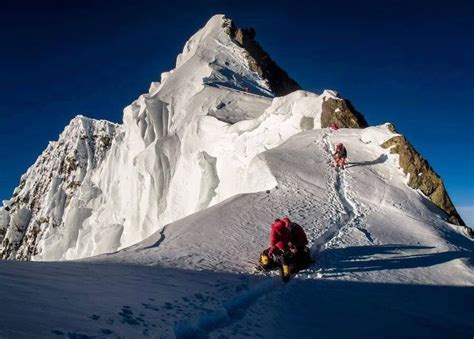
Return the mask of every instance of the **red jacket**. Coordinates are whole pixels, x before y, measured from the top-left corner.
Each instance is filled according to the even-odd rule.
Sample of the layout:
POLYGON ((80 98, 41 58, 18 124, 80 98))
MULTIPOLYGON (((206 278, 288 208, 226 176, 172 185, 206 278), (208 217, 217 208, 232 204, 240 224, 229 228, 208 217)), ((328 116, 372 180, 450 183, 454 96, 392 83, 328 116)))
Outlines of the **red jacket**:
POLYGON ((276 249, 283 250, 288 250, 288 244, 290 240, 290 233, 281 220, 278 219, 273 222, 271 226, 270 237, 270 247, 268 253, 270 257, 276 249))

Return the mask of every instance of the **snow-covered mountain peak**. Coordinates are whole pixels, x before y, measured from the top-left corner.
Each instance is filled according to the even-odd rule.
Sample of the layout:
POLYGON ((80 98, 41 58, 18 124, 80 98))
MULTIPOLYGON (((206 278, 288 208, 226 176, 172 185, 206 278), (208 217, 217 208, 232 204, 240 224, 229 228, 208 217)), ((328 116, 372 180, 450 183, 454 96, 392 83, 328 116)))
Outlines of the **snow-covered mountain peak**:
POLYGON ((77 140, 77 138, 93 137, 99 134, 103 133, 107 133, 106 130, 112 128, 117 128, 119 125, 106 120, 101 120, 89 118, 82 115, 78 115, 73 118, 60 134, 58 142, 68 140, 77 140))
MULTIPOLYGON (((367 128, 368 124, 360 113, 335 91, 326 90, 320 95, 303 90, 278 67, 256 42, 254 29, 239 29, 229 18, 219 15, 211 18, 207 24, 189 39, 177 61, 176 68, 162 75, 161 81, 152 83, 148 93, 141 95, 124 110, 122 126, 78 116, 71 121, 58 140, 50 145, 23 177, 12 198, 0 212, 0 235, 3 239, 1 257, 42 260, 76 259, 114 251, 136 244, 169 224, 238 195, 269 191, 282 184, 278 164, 267 162, 265 154, 284 144, 293 136, 305 131, 322 130, 334 124, 341 128, 367 128)), ((405 173, 423 173, 410 187, 420 190, 448 214, 456 216, 442 183, 408 143, 386 126, 357 133, 363 145, 374 146, 377 151, 397 153, 405 173), (408 167, 411 159, 417 159, 418 168, 408 167)), ((324 137, 317 147, 329 148, 324 137)))
MULTIPOLYGON (((285 95, 301 87, 287 75, 270 57, 255 40, 255 29, 239 29, 232 20, 222 15, 215 15, 208 21, 206 25, 191 37, 186 43, 181 54, 177 56, 176 69, 162 74, 161 82, 164 89, 166 82, 174 82, 178 79, 183 80, 188 84, 192 81, 197 85, 231 88, 269 97, 285 95), (183 73, 187 74, 186 78, 181 77, 183 73)), ((183 87, 182 83, 178 84, 183 87)))
POLYGON ((321 95, 321 96, 329 98, 340 99, 342 99, 341 98, 338 92, 333 90, 325 89, 321 95))
POLYGON ((229 36, 225 30, 226 24, 228 20, 225 15, 219 14, 212 16, 203 28, 199 29, 185 44, 182 53, 177 56, 176 67, 179 67, 183 64, 199 51, 205 50, 206 54, 201 56, 205 58, 212 58, 208 61, 211 61, 213 56, 218 55, 218 51, 213 51, 208 47, 214 46, 213 41, 217 44, 223 45, 231 48, 232 43, 229 36))

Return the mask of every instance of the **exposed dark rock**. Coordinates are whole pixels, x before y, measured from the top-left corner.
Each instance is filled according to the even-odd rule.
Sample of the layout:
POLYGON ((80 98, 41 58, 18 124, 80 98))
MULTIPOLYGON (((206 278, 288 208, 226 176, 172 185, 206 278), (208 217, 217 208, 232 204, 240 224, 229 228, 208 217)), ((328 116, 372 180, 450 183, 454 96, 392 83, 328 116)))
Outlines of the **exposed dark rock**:
POLYGON ((255 39, 256 32, 254 28, 243 29, 236 27, 232 20, 225 18, 223 26, 233 41, 247 51, 247 59, 251 70, 258 73, 261 77, 267 81, 272 92, 277 96, 283 96, 300 89, 302 89, 297 82, 289 77, 287 73, 277 65, 258 43, 255 39))
POLYGON ((473 239, 474 239, 474 230, 467 226, 464 227, 465 232, 467 235, 468 236, 473 239))
POLYGON ((352 105, 349 100, 343 99, 339 99, 329 98, 324 101, 322 105, 321 122, 321 127, 324 128, 328 127, 335 123, 339 128, 364 128, 369 127, 365 119, 360 112, 357 111, 352 105))
MULTIPOLYGON (((439 175, 433 170, 429 164, 413 147, 404 136, 398 135, 388 140, 380 146, 384 148, 390 148, 390 152, 398 154, 400 166, 403 169, 404 173, 409 175, 409 180, 408 185, 413 188, 421 190, 432 202, 442 210, 447 213, 449 222, 460 226, 466 226, 464 222, 456 210, 451 200, 439 175)), ((393 124, 392 126, 393 131, 395 131, 393 124)))
POLYGON ((389 124, 388 122, 387 127, 392 133, 397 134, 399 133, 397 132, 394 125, 390 123, 389 124))

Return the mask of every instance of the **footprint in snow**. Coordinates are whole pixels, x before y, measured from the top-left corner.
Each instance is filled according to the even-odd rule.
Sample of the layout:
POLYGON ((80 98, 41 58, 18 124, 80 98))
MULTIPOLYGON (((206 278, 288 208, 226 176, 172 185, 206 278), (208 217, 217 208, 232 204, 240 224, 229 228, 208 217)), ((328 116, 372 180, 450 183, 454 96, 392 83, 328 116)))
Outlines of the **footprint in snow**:
POLYGON ((92 314, 89 318, 93 320, 99 320, 100 318, 100 316, 95 314, 92 314))
POLYGON ((133 318, 133 313, 129 308, 129 306, 123 306, 121 312, 118 313, 118 314, 121 318, 121 322, 124 323, 134 326, 137 325, 139 325, 139 319, 143 320, 140 318, 133 318))
POLYGON ((205 297, 201 294, 199 293, 195 293, 194 295, 198 300, 205 301, 205 297))
POLYGON ((73 339, 87 339, 94 338, 96 337, 86 335, 84 334, 72 332, 68 332, 67 337, 73 339))
POLYGON ((152 310, 155 311, 160 311, 160 309, 152 305, 146 303, 142 303, 142 306, 146 309, 152 310))

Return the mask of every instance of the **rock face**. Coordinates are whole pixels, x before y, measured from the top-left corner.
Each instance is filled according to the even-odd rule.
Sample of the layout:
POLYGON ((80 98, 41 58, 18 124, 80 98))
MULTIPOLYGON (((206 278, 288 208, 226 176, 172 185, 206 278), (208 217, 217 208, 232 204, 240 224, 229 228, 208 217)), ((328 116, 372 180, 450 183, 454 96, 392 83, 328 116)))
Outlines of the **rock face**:
POLYGON ((338 100, 338 99, 329 98, 325 100, 322 106, 321 123, 321 127, 324 128, 331 126, 332 124, 336 124, 340 128, 362 128, 369 127, 365 119, 352 105, 349 100, 343 99, 338 100))
POLYGON ((247 51, 246 57, 251 70, 252 70, 259 74, 263 79, 267 80, 270 88, 276 96, 283 96, 302 88, 300 86, 295 80, 291 79, 285 71, 279 67, 263 49, 255 39, 256 33, 255 28, 242 29, 237 27, 232 20, 226 18, 223 24, 232 40, 247 51))
MULTIPOLYGON (((434 204, 447 213, 450 223, 462 226, 466 226, 464 222, 456 210, 449 196, 439 175, 435 173, 429 164, 413 147, 404 136, 398 135, 388 140, 381 145, 384 148, 389 148, 391 153, 395 153, 399 155, 400 167, 403 169, 404 173, 409 175, 408 185, 413 188, 421 190, 434 204)), ((390 128, 394 133, 396 129, 391 124, 390 128)))
POLYGON ((99 121, 78 116, 67 126, 57 142, 51 142, 43 153, 21 178, 20 184, 15 190, 12 198, 4 203, 4 207, 0 209, 0 258, 9 259, 29 260, 37 252, 37 242, 41 236, 51 228, 59 227, 63 222, 63 214, 70 202, 71 198, 80 187, 85 177, 89 173, 101 163, 110 147, 117 125, 106 121, 99 121))

